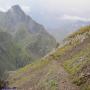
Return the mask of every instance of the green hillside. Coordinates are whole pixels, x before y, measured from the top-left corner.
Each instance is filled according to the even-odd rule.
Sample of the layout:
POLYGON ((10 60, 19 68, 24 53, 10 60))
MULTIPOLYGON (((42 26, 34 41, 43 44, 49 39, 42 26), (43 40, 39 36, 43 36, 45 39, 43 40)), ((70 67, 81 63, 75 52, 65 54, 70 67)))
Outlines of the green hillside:
POLYGON ((30 62, 32 59, 28 53, 24 50, 16 43, 15 42, 13 38, 9 33, 5 32, 0 32, 0 76, 3 76, 3 73, 8 71, 9 70, 15 70, 26 65, 26 64, 30 63, 30 62))
POLYGON ((85 26, 87 27, 82 27, 81 29, 67 37, 59 47, 55 50, 43 58, 39 61, 35 62, 20 69, 14 72, 10 72, 9 75, 8 79, 9 81, 9 87, 15 87, 19 90, 19 89, 32 90, 90 90, 90 26, 85 26))

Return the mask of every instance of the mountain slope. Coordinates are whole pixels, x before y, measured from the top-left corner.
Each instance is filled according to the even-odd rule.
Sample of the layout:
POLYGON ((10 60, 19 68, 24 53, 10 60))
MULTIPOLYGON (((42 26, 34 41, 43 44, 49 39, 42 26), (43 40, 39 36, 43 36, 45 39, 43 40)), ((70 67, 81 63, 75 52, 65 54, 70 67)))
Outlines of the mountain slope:
POLYGON ((87 27, 82 27, 81 29, 65 38, 62 44, 55 50, 43 58, 39 61, 33 63, 21 69, 14 72, 10 73, 8 78, 9 82, 9 87, 15 87, 18 89, 35 90, 90 90, 90 51, 90 26, 85 26, 87 27))
POLYGON ((19 45, 15 43, 13 38, 9 33, 5 32, 0 32, 0 80, 2 75, 3 76, 5 72, 9 71, 10 70, 15 70, 26 65, 26 64, 31 63, 29 62, 33 60, 32 59, 28 53, 26 51, 22 50, 22 49, 19 45))
POLYGON ((9 79, 12 81, 8 83, 12 84, 11 85, 11 87, 17 87, 18 89, 19 90, 19 89, 32 90, 67 90, 65 89, 70 90, 78 90, 78 87, 71 83, 72 82, 67 82, 69 81, 68 77, 69 77, 68 73, 66 73, 64 69, 60 66, 60 62, 59 64, 58 62, 53 60, 54 61, 47 62, 49 61, 46 61, 42 62, 42 61, 37 64, 37 66, 35 66, 31 65, 31 66, 32 67, 28 66, 23 69, 20 70, 22 71, 18 71, 16 75, 15 73, 16 76, 15 76, 12 74, 14 77, 12 80, 11 76, 9 79), (32 69, 27 69, 30 68, 32 69), (25 78, 24 76, 25 74, 25 78), (14 80, 16 81, 13 81, 14 80))
POLYGON ((55 47, 56 47, 56 40, 47 32, 43 26, 43 25, 38 24, 37 22, 33 20, 30 16, 26 15, 18 5, 14 5, 16 6, 11 6, 13 7, 6 12, 0 12, 0 27, 3 31, 4 30, 9 33, 12 34, 15 39, 17 43, 21 44, 24 49, 25 47, 25 51, 26 49, 34 59, 39 58, 40 58, 45 55, 49 52, 55 47))

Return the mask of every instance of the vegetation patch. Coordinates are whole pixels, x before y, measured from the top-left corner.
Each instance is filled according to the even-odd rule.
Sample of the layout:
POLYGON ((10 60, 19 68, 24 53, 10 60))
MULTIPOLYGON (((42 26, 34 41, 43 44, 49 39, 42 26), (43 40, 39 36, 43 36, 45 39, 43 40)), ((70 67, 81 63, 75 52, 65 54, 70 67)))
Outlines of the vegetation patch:
POLYGON ((86 32, 90 32, 90 24, 89 26, 83 27, 81 27, 78 31, 73 33, 74 34, 69 35, 68 39, 69 38, 73 38, 77 35, 78 35, 82 34, 86 32))

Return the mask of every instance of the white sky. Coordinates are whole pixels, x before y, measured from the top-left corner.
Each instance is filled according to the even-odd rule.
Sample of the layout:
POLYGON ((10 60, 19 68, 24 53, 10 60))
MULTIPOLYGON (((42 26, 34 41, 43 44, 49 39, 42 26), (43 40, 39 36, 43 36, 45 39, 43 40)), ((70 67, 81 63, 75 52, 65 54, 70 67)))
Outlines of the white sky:
POLYGON ((57 13, 61 12, 72 13, 72 12, 76 13, 80 13, 89 12, 90 14, 90 0, 0 0, 0 9, 3 9, 4 10, 9 8, 13 5, 18 4, 23 7, 26 7, 26 9, 30 9, 28 8, 35 9, 42 8, 42 10, 44 10, 48 12, 57 12, 57 13))
POLYGON ((19 4, 25 12, 32 15, 35 19, 40 20, 42 18, 46 19, 43 21, 43 20, 40 22, 46 22, 44 21, 49 18, 53 19, 58 18, 60 19, 60 18, 64 19, 63 18, 74 20, 75 18, 78 19, 86 20, 90 20, 89 17, 90 19, 90 0, 0 0, 0 10, 3 10, 4 11, 11 7, 13 5, 19 4))

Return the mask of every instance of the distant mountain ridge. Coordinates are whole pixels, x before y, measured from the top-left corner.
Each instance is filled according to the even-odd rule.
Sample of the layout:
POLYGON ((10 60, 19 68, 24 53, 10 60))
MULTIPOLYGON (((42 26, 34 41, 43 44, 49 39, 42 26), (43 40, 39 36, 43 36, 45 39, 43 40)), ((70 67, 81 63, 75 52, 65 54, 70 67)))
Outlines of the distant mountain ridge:
POLYGON ((48 31, 55 37, 58 42, 60 42, 67 36, 69 36, 67 35, 74 32, 81 27, 85 26, 90 25, 90 21, 86 21, 74 20, 60 20, 60 22, 58 22, 58 25, 59 27, 52 29, 48 28, 50 29, 48 31))
MULTIPOLYGON (((27 27, 28 31, 32 32, 36 32, 34 31, 39 32, 41 29, 38 28, 38 31, 36 27, 35 29, 35 25, 37 25, 39 27, 43 27, 43 28, 44 29, 44 27, 41 25, 37 23, 29 16, 24 13, 25 12, 21 10, 23 9, 19 8, 21 7, 17 5, 14 6, 12 6, 11 9, 10 9, 6 12, 0 12, 0 26, 1 28, 5 28, 6 26, 6 28, 9 32, 9 29, 14 32, 17 30, 20 24, 25 24, 27 27)), ((45 30, 43 30, 41 30, 43 31, 45 30)))
POLYGON ((16 5, 14 6, 13 6, 6 12, 0 12, 0 43, 0 50, 6 49, 5 50, 4 52, 1 52, 0 61, 0 76, 2 73, 2 77, 5 71, 11 70, 15 70, 28 64, 34 61, 39 59, 45 55, 49 52, 54 48, 56 47, 56 40, 45 30, 44 26, 39 24, 30 17, 31 16, 26 15, 20 7, 21 6, 16 5), (4 42, 7 42, 6 45, 2 42, 6 41, 4 42), (10 38, 7 36, 11 36, 10 38), (4 41, 3 40, 4 38, 4 41))
MULTIPOLYGON (((44 55, 56 46, 56 40, 45 30, 44 26, 39 24, 30 17, 31 16, 26 15, 20 7, 21 6, 16 5, 14 6, 12 6, 11 9, 10 9, 6 12, 0 12, 0 29, 10 33, 13 35, 17 42, 21 43, 21 44, 30 48, 33 44, 35 44, 34 47, 37 44, 39 49, 38 48, 38 53, 37 52, 38 55, 36 56, 42 56, 40 55, 39 54, 39 52, 43 53, 41 54, 44 55), (44 51, 45 49, 44 53, 40 51, 39 50, 43 48, 41 47, 43 46, 44 51), (30 45, 32 41, 32 45, 30 47, 30 45), (41 38, 42 41, 38 40, 41 38), (39 42, 42 42, 40 45, 39 42), (36 43, 34 42, 38 42, 36 43)), ((31 54, 33 54, 36 53, 36 51, 35 51, 32 53, 32 51, 31 50, 31 54)))

